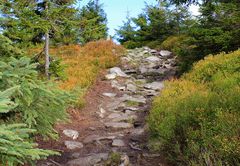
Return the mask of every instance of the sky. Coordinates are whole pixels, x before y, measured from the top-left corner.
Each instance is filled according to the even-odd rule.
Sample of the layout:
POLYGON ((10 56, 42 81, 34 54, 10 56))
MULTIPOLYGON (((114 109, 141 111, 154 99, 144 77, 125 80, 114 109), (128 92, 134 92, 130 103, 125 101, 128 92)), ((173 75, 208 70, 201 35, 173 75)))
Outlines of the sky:
MULTIPOLYGON (((118 29, 120 25, 121 26, 122 26, 127 14, 127 11, 129 11, 130 17, 135 17, 142 12, 142 11, 145 7, 145 4, 153 5, 157 4, 157 1, 155 0, 99 0, 99 2, 103 4, 103 7, 107 15, 108 23, 109 33, 112 37, 115 33, 115 29, 118 29)), ((190 10, 193 14, 193 15, 197 15, 198 13, 198 7, 196 6, 192 6, 191 5, 190 10)), ((89 0, 84 0, 81 2, 81 6, 87 3, 88 1, 89 0)))

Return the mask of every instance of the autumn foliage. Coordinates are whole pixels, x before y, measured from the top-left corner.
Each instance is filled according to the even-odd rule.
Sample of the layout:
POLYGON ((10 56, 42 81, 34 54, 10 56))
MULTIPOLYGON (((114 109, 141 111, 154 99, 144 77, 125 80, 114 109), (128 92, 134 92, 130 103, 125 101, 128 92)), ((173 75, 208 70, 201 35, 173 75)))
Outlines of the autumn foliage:
POLYGON ((90 86, 95 80, 98 73, 103 69, 111 67, 115 65, 119 62, 119 56, 125 51, 122 47, 117 45, 111 41, 107 41, 101 40, 102 41, 91 42, 82 47, 78 45, 65 46, 57 48, 51 50, 52 54, 57 55, 62 58, 63 62, 66 66, 67 80, 62 82, 60 86, 64 89, 70 90, 77 87, 85 88, 90 86))

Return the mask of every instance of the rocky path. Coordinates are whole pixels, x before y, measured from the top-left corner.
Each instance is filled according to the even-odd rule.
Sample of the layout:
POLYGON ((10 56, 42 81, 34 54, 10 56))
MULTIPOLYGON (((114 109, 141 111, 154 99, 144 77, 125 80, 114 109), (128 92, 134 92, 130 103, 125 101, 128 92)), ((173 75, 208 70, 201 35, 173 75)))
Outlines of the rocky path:
POLYGON ((94 166, 126 166, 130 165, 135 166, 148 166, 166 165, 161 155, 157 154, 151 153, 147 145, 147 127, 145 123, 145 119, 150 109, 152 97, 157 96, 164 86, 162 81, 170 78, 174 76, 176 71, 175 62, 175 58, 169 51, 156 51, 146 47, 128 51, 127 55, 122 58, 122 64, 121 68, 117 67, 112 68, 103 76, 106 78, 99 78, 96 84, 88 93, 86 98, 87 100, 86 107, 79 113, 72 109, 72 121, 70 124, 58 125, 57 129, 61 135, 60 141, 56 142, 50 142, 42 147, 51 147, 51 148, 62 152, 62 156, 50 158, 45 161, 39 162, 38 165, 45 166, 94 166))

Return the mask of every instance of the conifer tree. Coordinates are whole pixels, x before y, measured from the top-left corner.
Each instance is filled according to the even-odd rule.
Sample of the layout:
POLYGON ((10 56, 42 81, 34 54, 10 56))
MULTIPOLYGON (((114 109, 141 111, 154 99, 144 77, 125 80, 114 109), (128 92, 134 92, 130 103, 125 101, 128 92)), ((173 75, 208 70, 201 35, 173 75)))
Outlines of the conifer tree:
POLYGON ((82 7, 80 10, 79 18, 80 20, 80 27, 79 40, 81 44, 84 44, 88 42, 106 38, 108 29, 107 26, 107 19, 106 14, 103 9, 102 6, 103 5, 99 3, 99 1, 90 0, 87 5, 82 7))
POLYGON ((20 1, 16 0, 6 0, 2 2, 0 10, 2 14, 0 19, 1 27, 3 30, 3 34, 18 44, 25 47, 32 43, 35 43, 44 41, 45 65, 45 74, 49 79, 49 63, 50 65, 49 56, 49 42, 50 38, 54 38, 54 34, 60 33, 63 28, 66 24, 71 24, 71 15, 75 14, 76 11, 73 6, 74 0, 24 0, 20 1))

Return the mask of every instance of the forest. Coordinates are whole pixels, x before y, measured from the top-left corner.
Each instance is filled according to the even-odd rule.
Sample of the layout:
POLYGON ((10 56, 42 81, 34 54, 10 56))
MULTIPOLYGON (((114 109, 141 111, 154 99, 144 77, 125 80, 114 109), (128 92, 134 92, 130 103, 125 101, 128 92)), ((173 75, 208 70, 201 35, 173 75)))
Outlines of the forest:
POLYGON ((50 161, 56 165, 82 166, 95 164, 102 161, 104 157, 88 159, 97 163, 83 164, 87 158, 79 152, 80 156, 74 162, 67 157, 66 153, 73 154, 78 150, 71 151, 62 149, 66 142, 61 142, 66 136, 61 134, 70 126, 75 130, 80 131, 80 137, 69 141, 80 148, 89 148, 84 153, 91 149, 95 149, 94 153, 105 154, 105 149, 98 148, 98 142, 102 147, 105 142, 100 140, 112 140, 113 143, 106 142, 106 149, 109 154, 106 160, 98 165, 109 166, 115 166, 142 165, 152 165, 160 160, 162 165, 217 166, 234 166, 240 164, 240 39, 240 0, 157 0, 154 6, 146 3, 145 7, 137 17, 132 17, 130 12, 125 13, 126 17, 122 25, 115 30, 115 35, 110 37, 107 16, 102 2, 98 0, 91 0, 85 5, 79 5, 82 1, 70 0, 0 0, 0 153, 0 165, 5 166, 32 165, 40 165, 46 161, 50 161), (132 144, 130 135, 139 125, 148 133, 140 137, 139 146, 132 144), (87 129, 96 134, 105 133, 95 139, 95 144, 88 143, 87 129), (146 157, 155 156, 156 161, 139 161, 140 156, 128 155, 133 152, 146 157), (199 15, 193 16, 189 9, 189 5, 195 5, 199 7, 199 15), (99 97, 98 91, 113 99, 112 103, 99 97), (155 56, 162 51, 170 52, 166 59, 155 56), (111 115, 110 105, 119 100, 119 103, 111 115), (112 85, 112 93, 102 93, 102 89, 107 88, 112 85), (96 125, 85 128, 89 121, 96 121, 96 125), (117 128, 110 121, 110 114, 117 123, 117 128), (113 136, 114 132, 121 132, 120 128, 124 128, 124 132, 113 136), (101 129, 101 122, 105 120, 105 116, 108 118, 101 129), (114 151, 109 145, 121 148, 114 151), (151 83, 156 83, 154 87, 146 88, 151 83), (164 88, 156 89, 164 83, 164 88), (126 147, 122 141, 129 142, 126 147), (89 113, 92 108, 94 116, 89 113), (134 106, 139 110, 134 112, 134 106), (124 110, 119 114, 119 108, 124 110), (138 120, 142 115, 144 120, 138 120), (108 102, 106 108, 102 106, 108 102), (122 134, 125 139, 118 135, 122 134), (125 80, 125 85, 121 86, 125 80), (97 102, 103 100, 101 104, 97 102))

